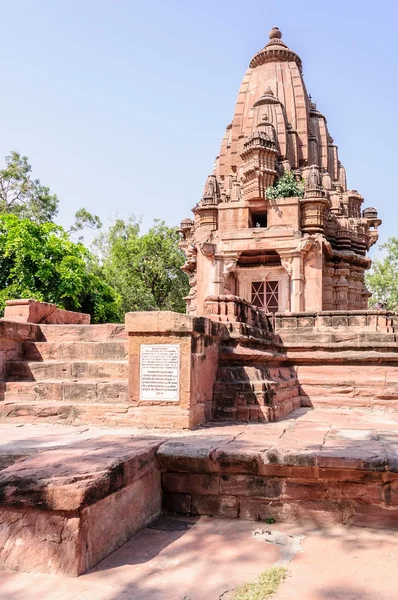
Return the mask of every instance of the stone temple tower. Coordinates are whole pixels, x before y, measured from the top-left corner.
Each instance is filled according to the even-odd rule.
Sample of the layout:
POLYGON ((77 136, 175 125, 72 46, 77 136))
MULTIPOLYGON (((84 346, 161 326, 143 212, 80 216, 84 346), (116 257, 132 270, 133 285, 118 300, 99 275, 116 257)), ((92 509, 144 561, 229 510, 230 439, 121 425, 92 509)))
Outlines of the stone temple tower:
POLYGON ((332 310, 358 310, 367 308, 368 294, 364 284, 364 272, 372 264, 366 253, 378 238, 378 227, 381 223, 374 207, 362 210, 363 198, 357 191, 347 189, 345 169, 339 160, 337 148, 328 130, 326 119, 308 94, 302 75, 301 58, 283 42, 280 29, 273 27, 267 45, 253 57, 240 87, 234 117, 226 129, 213 172, 207 179, 203 196, 193 210, 194 219, 184 219, 181 224, 181 246, 187 256, 183 269, 189 274, 191 289, 186 301, 188 314, 203 314, 204 300, 209 296, 230 294, 242 297, 267 312, 290 312, 332 310), (274 185, 286 171, 291 171, 296 181, 301 182, 304 189, 304 196, 267 199, 267 188, 274 185))

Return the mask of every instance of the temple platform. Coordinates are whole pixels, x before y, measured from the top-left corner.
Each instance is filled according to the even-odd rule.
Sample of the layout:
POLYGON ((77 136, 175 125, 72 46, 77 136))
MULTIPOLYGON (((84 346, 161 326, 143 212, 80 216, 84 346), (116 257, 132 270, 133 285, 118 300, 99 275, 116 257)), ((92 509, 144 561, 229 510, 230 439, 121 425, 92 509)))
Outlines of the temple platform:
POLYGON ((74 576, 84 573, 122 544, 164 510, 182 515, 303 524, 318 528, 338 524, 383 528, 398 528, 398 413, 378 410, 309 409, 301 408, 276 423, 209 425, 194 431, 151 431, 64 426, 45 424, 1 424, 0 465, 1 568, 66 574, 74 576))

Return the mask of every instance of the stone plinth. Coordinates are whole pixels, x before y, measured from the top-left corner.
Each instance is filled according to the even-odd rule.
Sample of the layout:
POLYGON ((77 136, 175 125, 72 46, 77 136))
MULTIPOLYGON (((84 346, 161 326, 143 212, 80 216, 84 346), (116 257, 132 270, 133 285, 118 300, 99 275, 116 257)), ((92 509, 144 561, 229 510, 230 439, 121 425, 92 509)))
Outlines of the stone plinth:
POLYGON ((0 475, 0 548, 0 568, 65 574, 75 576, 82 574, 118 547, 159 514, 161 507, 160 474, 155 459, 155 453, 162 440, 153 436, 136 440, 128 436, 118 438, 106 437, 85 441, 72 446, 38 453, 3 470, 0 475))
POLYGON ((210 420, 214 384, 218 367, 220 341, 226 333, 225 326, 205 318, 193 317, 171 312, 134 312, 126 314, 126 330, 129 336, 129 403, 140 415, 147 414, 147 427, 163 427, 192 428, 210 420), (169 362, 168 351, 176 353, 174 366, 169 362), (151 352, 153 357, 152 367, 146 360, 150 360, 151 352), (158 353, 164 352, 164 360, 158 353))
POLYGON ((6 306, 4 314, 4 318, 11 321, 35 323, 38 324, 77 324, 86 325, 90 324, 91 315, 57 308, 54 304, 28 299, 16 299, 6 301, 6 306))
POLYGON ((334 523, 340 523, 370 527, 398 527, 397 421, 381 412, 373 417, 357 411, 308 411, 301 409, 284 422, 264 425, 228 426, 177 439, 171 439, 160 446, 156 456, 162 469, 162 484, 165 508, 176 513, 262 521, 273 519, 277 522, 294 522, 310 524, 320 527, 334 523))

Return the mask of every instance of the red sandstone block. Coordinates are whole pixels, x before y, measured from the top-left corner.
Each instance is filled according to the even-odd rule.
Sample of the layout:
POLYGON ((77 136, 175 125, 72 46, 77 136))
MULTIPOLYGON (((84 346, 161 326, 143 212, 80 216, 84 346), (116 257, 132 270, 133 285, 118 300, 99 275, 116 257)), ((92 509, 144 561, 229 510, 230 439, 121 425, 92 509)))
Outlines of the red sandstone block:
POLYGON ((304 479, 314 479, 318 478, 318 469, 316 466, 312 466, 308 467, 302 466, 277 465, 260 462, 259 465, 259 474, 261 475, 273 477, 290 478, 290 477, 304 479))
POLYGON ((226 475, 222 474, 220 480, 220 489, 222 494, 238 496, 253 496, 273 499, 281 497, 282 491, 282 486, 283 480, 280 478, 275 478, 259 477, 248 475, 226 475))
POLYGON ((279 522, 289 522, 294 521, 294 511, 290 505, 284 502, 267 500, 263 498, 247 497, 239 497, 240 507, 240 518, 248 520, 263 521, 272 518, 279 522))
POLYGON ((128 387, 127 382, 117 381, 113 381, 108 383, 102 382, 97 382, 97 402, 128 402, 128 387))
POLYGON ((192 514, 214 516, 214 517, 233 518, 237 518, 239 505, 237 497, 232 496, 192 496, 192 514))
POLYGON ((6 301, 6 307, 4 313, 5 319, 19 322, 40 323, 54 323, 58 324, 77 323, 88 325, 90 322, 90 315, 57 308, 56 305, 44 302, 41 302, 30 299, 15 299, 6 301))
POLYGON ((39 330, 41 333, 41 339, 47 342, 98 342, 122 340, 127 340, 127 334, 124 325, 118 324, 103 324, 99 325, 40 325, 39 330))
POLYGON ((317 457, 317 464, 319 467, 332 468, 343 468, 373 470, 386 470, 387 462, 387 455, 384 446, 380 442, 372 440, 358 440, 345 438, 336 436, 327 439, 322 449, 317 457))
POLYGON ((166 510, 180 514, 191 514, 192 499, 190 494, 178 493, 169 493, 165 492, 163 496, 163 505, 166 510))
POLYGON ((81 517, 84 545, 83 563, 81 573, 86 571, 128 540, 133 534, 153 520, 160 514, 161 506, 160 475, 159 471, 155 470, 129 485, 93 504, 84 508, 81 513, 81 517))
POLYGON ((348 521, 352 512, 352 506, 348 503, 341 503, 340 501, 320 500, 315 501, 300 501, 295 503, 293 502, 291 506, 295 513, 295 521, 304 524, 310 524, 311 526, 322 527, 328 526, 333 524, 344 523, 348 521))
POLYGON ((216 474, 179 473, 168 472, 162 473, 162 488, 165 492, 184 493, 184 492, 197 495, 216 495, 220 494, 220 477, 216 474))
POLYGON ((126 359, 127 353, 127 341, 119 340, 121 341, 87 342, 76 341, 54 342, 23 342, 23 349, 25 360, 37 360, 39 361, 48 360, 119 360, 126 359))
POLYGON ((386 486, 384 488, 384 495, 385 503, 389 506, 397 506, 398 508, 398 482, 396 482, 386 486))
POLYGON ((219 472, 219 464, 211 459, 217 449, 233 439, 233 435, 222 435, 220 434, 198 438, 198 436, 185 436, 179 439, 171 439, 160 447, 157 453, 157 458, 161 467, 170 471, 183 471, 200 473, 219 472))
POLYGON ((259 458, 258 448, 255 443, 253 444, 239 436, 236 440, 222 446, 216 450, 212 456, 212 460, 219 464, 219 469, 224 473, 243 473, 258 474, 258 456, 259 458))
POLYGON ((70 378, 74 379, 78 378, 99 379, 117 379, 115 380, 127 379, 128 375, 128 366, 127 361, 83 361, 82 362, 74 361, 70 362, 70 378))
POLYGON ((248 422, 249 420, 249 414, 250 416, 249 408, 244 406, 238 406, 237 415, 237 420, 240 422, 248 422))
POLYGON ((318 473, 319 479, 324 480, 346 481, 364 483, 368 482, 371 483, 377 482, 382 483, 384 479, 383 478, 389 474, 378 471, 370 471, 358 469, 351 469, 342 467, 340 468, 319 468, 318 473))
POLYGON ((6 421, 19 422, 34 422, 38 421, 42 422, 70 424, 73 420, 72 411, 72 405, 57 403, 54 404, 48 403, 27 404, 23 402, 6 402, 4 408, 4 416, 6 421))
POLYGON ((62 361, 36 362, 11 361, 6 363, 6 376, 9 381, 17 381, 21 380, 26 381, 37 381, 45 379, 61 380, 71 378, 71 368, 70 363, 62 361))
POLYGON ((10 400, 38 401, 43 400, 58 401, 62 401, 63 397, 63 385, 62 381, 42 381, 38 382, 34 381, 25 381, 19 382, 6 382, 6 400, 10 400))
POLYGON ((62 386, 63 388, 63 400, 73 403, 86 402, 95 402, 97 398, 97 383, 77 382, 63 382, 62 386))
POLYGON ((353 483, 342 481, 338 482, 308 481, 292 480, 290 479, 285 481, 285 485, 284 498, 296 500, 343 500, 358 501, 370 504, 379 504, 382 500, 382 487, 377 484, 365 484, 353 483))
POLYGON ((42 511, 36 510, 28 511, 21 509, 1 506, 0 511, 0 519, 2 523, 0 530, 0 564, 3 569, 25 570, 30 571, 39 570, 43 572, 64 573, 75 576, 82 572, 80 525, 80 517, 51 511, 42 511))
POLYGON ((381 528, 387 528, 398 529, 398 508, 389 506, 378 505, 380 506, 357 503, 356 510, 350 520, 350 525, 359 526, 381 528))

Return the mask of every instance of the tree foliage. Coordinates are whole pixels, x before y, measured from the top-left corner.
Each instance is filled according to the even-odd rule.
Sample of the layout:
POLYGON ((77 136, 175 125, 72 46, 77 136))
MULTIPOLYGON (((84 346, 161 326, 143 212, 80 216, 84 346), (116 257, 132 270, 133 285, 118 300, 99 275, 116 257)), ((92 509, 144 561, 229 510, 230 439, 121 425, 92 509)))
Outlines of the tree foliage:
POLYGON ((63 228, 52 223, 36 223, 27 218, 22 219, 15 215, 0 215, 0 308, 3 309, 7 298, 30 298, 53 303, 62 308, 88 313, 92 315, 93 322, 117 321, 120 316, 120 301, 118 295, 96 271, 90 253, 81 243, 73 243, 63 228))
POLYGON ((274 200, 279 198, 294 197, 303 197, 304 193, 304 182, 296 182, 294 175, 291 171, 286 171, 279 179, 273 187, 268 187, 266 191, 266 195, 267 199, 274 200))
POLYGON ((183 299, 188 292, 189 288, 187 276, 179 269, 184 262, 184 256, 178 247, 178 233, 176 228, 166 226, 164 222, 156 220, 154 225, 147 233, 140 235, 140 225, 133 217, 126 221, 119 219, 112 225, 106 233, 102 233, 95 242, 95 247, 103 275, 106 281, 114 287, 121 297, 121 305, 122 313, 140 310, 171 310, 185 312, 185 303, 183 299))
POLYGON ((386 253, 383 258, 374 260, 371 271, 366 275, 366 283, 367 287, 372 294, 369 302, 370 306, 374 306, 378 304, 383 305, 386 309, 395 311, 398 310, 398 238, 392 237, 384 244, 379 249, 386 253))
MULTIPOLYGON (((17 151, 13 151, 5 158, 6 168, 0 171, 0 214, 14 214, 22 218, 27 218, 38 223, 53 222, 58 212, 59 200, 55 194, 51 194, 49 188, 41 184, 39 179, 32 179, 32 169, 26 156, 21 156, 17 151)), ((84 208, 80 208, 75 214, 75 220, 69 231, 73 233, 80 232, 85 228, 100 229, 102 224, 98 216, 91 214, 84 208)))
POLYGON ((21 156, 17 151, 12 151, 5 159, 6 165, 5 169, 0 170, 0 213, 15 214, 22 218, 27 218, 39 223, 52 221, 58 212, 58 199, 56 195, 50 193, 49 188, 42 185, 38 179, 33 179, 31 175, 31 167, 26 156, 21 156))
POLYGON ((86 227, 98 230, 102 228, 102 223, 100 219, 97 215, 93 215, 84 208, 81 208, 76 211, 75 216, 75 221, 71 228, 70 227, 70 232, 76 232, 80 231, 86 227))

